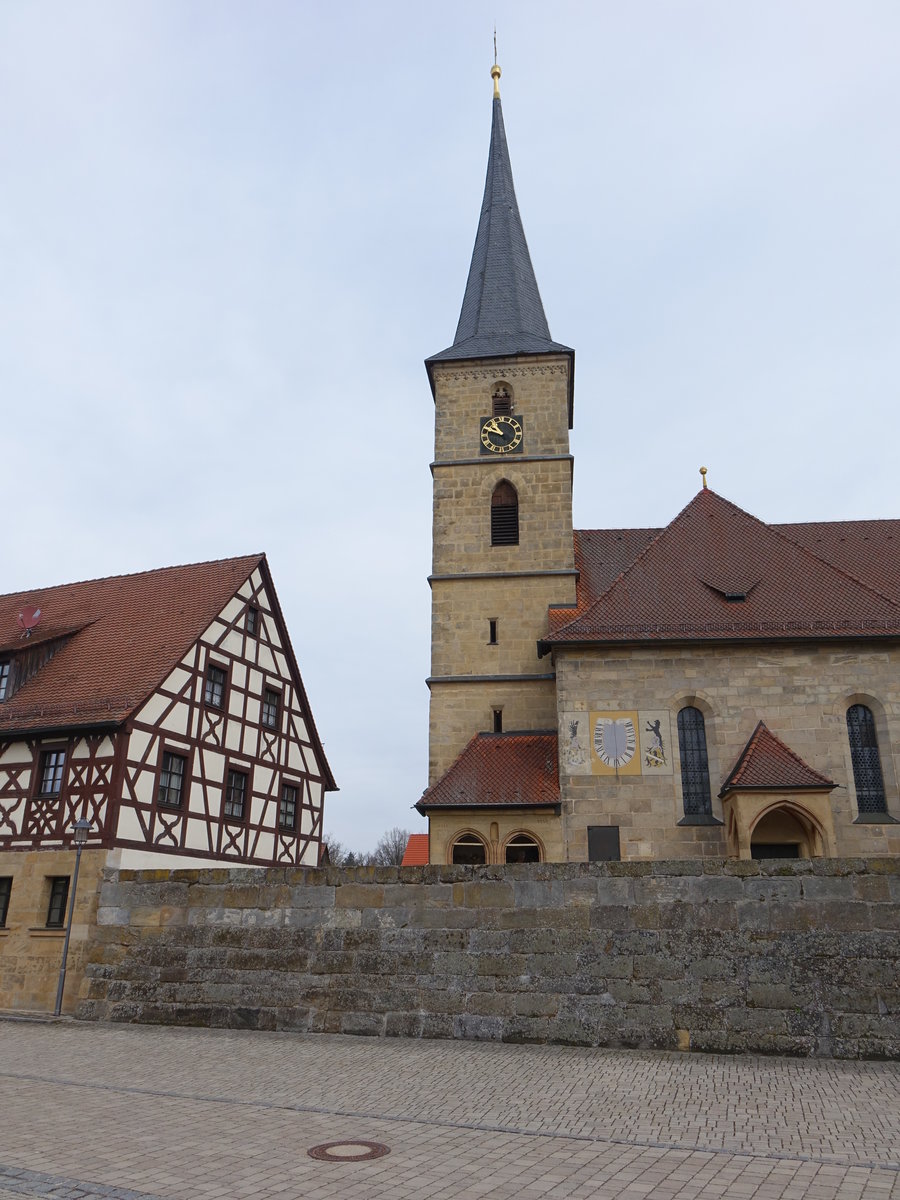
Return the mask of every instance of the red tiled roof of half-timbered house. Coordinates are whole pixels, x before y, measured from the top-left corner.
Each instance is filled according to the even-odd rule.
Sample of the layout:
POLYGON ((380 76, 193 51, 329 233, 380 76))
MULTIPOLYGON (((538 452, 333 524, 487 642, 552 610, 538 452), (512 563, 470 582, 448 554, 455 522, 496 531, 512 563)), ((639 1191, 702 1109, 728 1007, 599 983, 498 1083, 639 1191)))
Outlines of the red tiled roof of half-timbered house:
POLYGON ((412 866, 427 865, 429 861, 429 835, 425 833, 414 833, 409 835, 407 844, 400 866, 412 866))
POLYGON ((738 758, 737 762, 722 786, 720 797, 734 790, 832 790, 837 784, 811 767, 760 721, 738 758))
POLYGON ((257 554, 29 590, 0 596, 0 658, 31 655, 38 668, 0 708, 0 737, 38 731, 119 725, 154 691, 257 567, 263 572, 285 636, 285 648, 303 700, 311 737, 320 755, 327 791, 335 787, 313 720, 264 555, 257 554), (41 619, 29 638, 25 638, 17 617, 26 605, 41 609, 41 619))
POLYGON ((892 535, 900 528, 899 522, 847 522, 819 526, 768 526, 705 487, 664 530, 577 531, 575 537, 576 552, 580 548, 581 568, 577 608, 550 608, 550 629, 542 648, 558 644, 696 640, 755 640, 900 636, 900 603, 893 598, 892 579, 900 573, 892 535), (863 549, 872 526, 887 526, 878 533, 891 539, 889 552, 863 549), (599 595, 592 593, 633 548, 638 553, 599 595), (842 562, 836 566, 806 544, 834 553, 837 545, 844 545, 842 562), (877 552, 890 566, 869 561, 877 552), (609 534, 621 536, 621 542, 611 541, 609 534))
POLYGON ((556 806, 560 803, 557 736, 555 732, 477 733, 442 777, 425 792, 415 807, 422 813, 431 808, 463 807, 556 806))

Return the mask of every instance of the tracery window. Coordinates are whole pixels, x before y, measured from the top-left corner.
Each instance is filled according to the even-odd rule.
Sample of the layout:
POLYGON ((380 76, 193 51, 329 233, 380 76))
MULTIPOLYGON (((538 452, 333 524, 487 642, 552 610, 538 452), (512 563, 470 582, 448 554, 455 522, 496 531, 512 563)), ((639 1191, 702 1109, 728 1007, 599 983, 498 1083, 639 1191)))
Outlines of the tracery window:
POLYGON ((886 797, 874 718, 871 710, 863 704, 854 704, 847 711, 847 725, 858 810, 860 814, 887 812, 886 797))
POLYGON ((515 487, 507 481, 501 481, 494 490, 491 500, 491 545, 519 545, 518 496, 515 487))
POLYGON ((705 724, 702 712, 693 706, 687 706, 678 712, 677 722, 684 814, 685 818, 712 816, 712 808, 705 724))

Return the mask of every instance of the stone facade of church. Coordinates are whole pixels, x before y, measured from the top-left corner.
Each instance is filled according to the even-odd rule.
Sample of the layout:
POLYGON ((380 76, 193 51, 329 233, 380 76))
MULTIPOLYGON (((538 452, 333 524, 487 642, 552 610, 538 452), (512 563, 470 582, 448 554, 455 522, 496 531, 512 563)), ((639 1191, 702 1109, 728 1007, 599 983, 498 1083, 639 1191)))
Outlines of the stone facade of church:
POLYGON ((569 432, 574 416, 574 351, 551 340, 516 202, 495 69, 492 133, 484 200, 454 344, 425 362, 435 402, 432 640, 429 785, 417 806, 428 818, 430 862, 457 863, 713 857, 816 857, 900 854, 900 673, 900 521, 856 521, 767 526, 704 486, 669 525, 656 529, 574 530, 569 432))

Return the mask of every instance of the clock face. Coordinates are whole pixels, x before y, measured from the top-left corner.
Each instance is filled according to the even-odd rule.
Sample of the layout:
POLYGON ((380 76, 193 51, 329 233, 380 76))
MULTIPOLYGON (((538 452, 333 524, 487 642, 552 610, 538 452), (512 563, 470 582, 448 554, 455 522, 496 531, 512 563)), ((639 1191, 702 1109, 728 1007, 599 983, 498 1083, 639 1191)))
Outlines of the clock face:
POLYGON ((522 424, 517 417, 505 415, 482 418, 480 435, 482 444, 481 453, 487 453, 503 454, 521 450, 523 434, 522 424))

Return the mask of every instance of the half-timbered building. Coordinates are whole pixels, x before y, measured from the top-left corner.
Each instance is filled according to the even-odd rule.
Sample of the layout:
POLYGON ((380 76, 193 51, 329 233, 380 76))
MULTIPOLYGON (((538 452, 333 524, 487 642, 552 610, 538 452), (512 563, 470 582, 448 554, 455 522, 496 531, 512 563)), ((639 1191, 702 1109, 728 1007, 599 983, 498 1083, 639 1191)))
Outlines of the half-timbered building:
MULTIPOLYGON (((78 819, 90 824, 81 866, 85 903, 103 867, 136 868, 227 866, 257 867, 318 865, 325 793, 336 788, 315 724, 265 556, 255 555, 39 589, 0 597, 0 956, 11 968, 34 951, 34 937, 61 935, 73 859, 71 830, 78 819)), ((20 997, 25 1007, 42 1007, 47 981, 37 980, 34 995, 20 997)))

